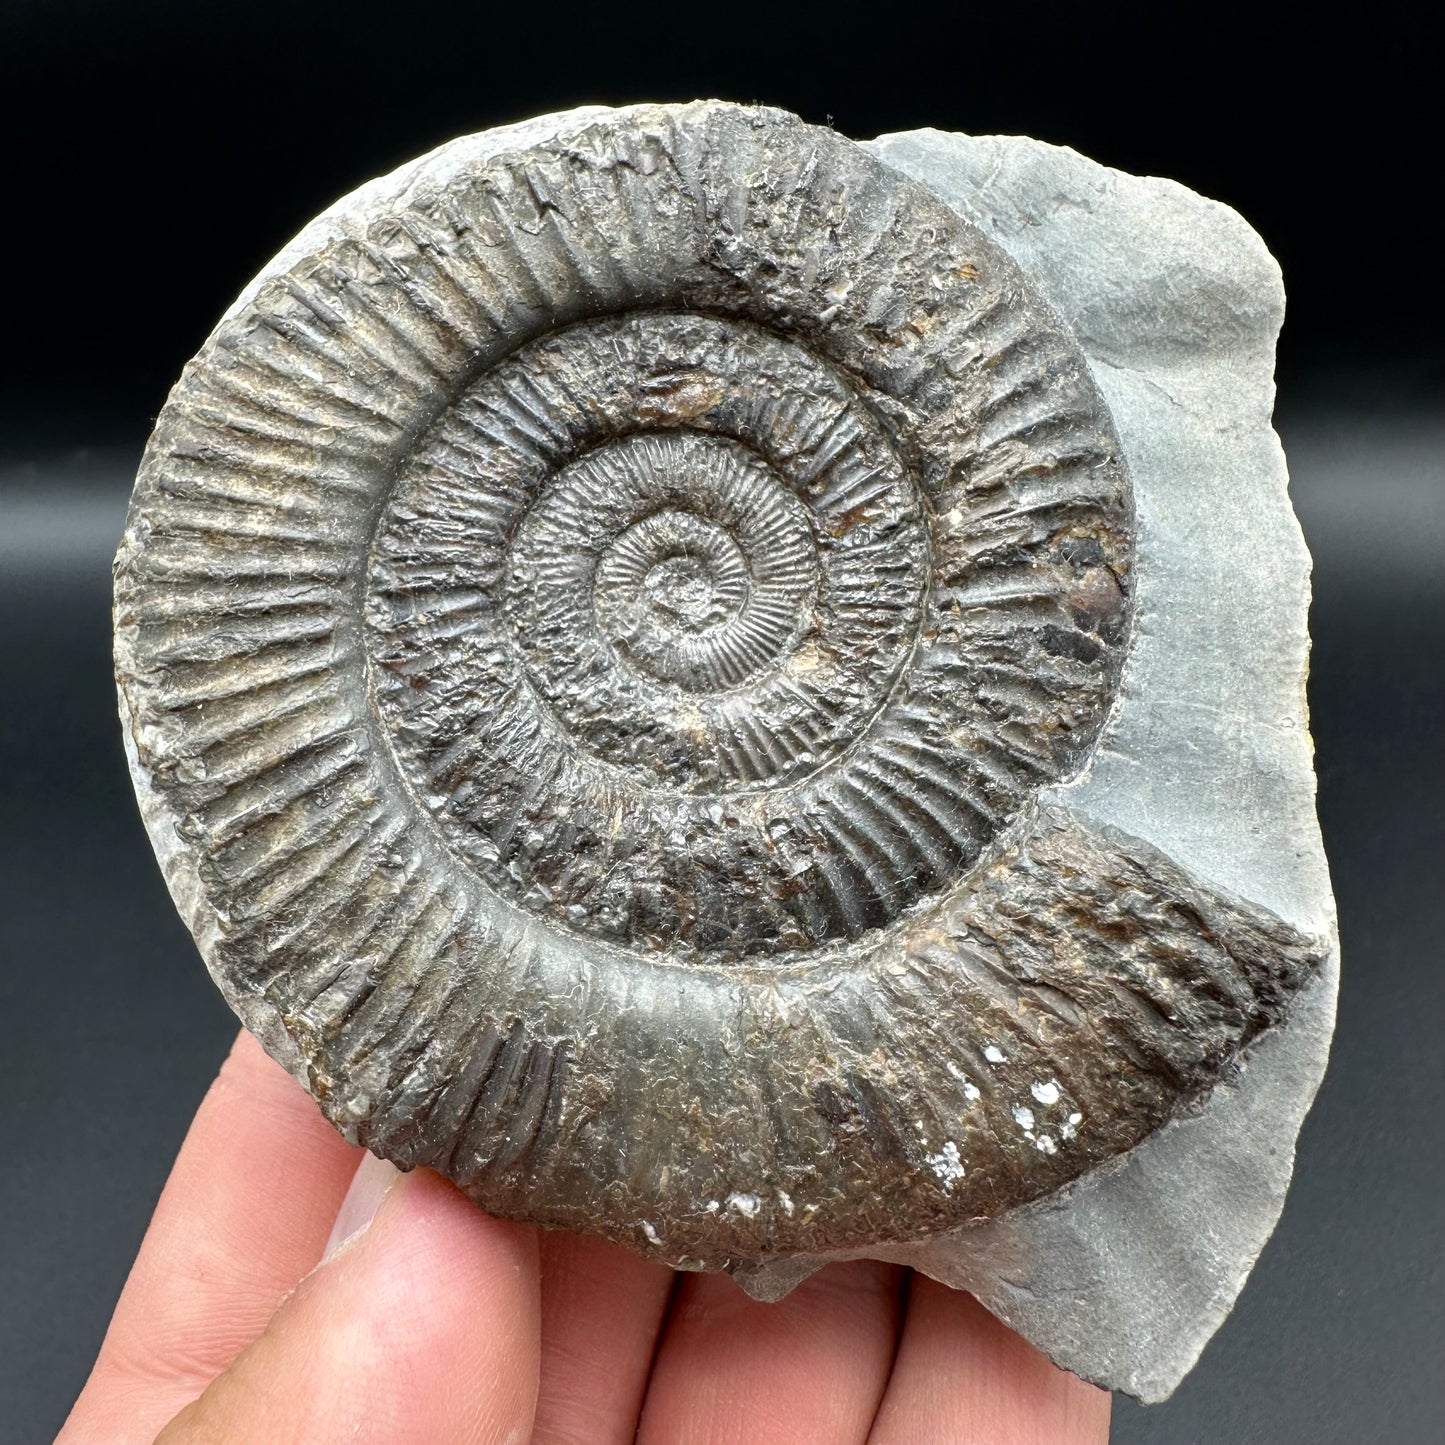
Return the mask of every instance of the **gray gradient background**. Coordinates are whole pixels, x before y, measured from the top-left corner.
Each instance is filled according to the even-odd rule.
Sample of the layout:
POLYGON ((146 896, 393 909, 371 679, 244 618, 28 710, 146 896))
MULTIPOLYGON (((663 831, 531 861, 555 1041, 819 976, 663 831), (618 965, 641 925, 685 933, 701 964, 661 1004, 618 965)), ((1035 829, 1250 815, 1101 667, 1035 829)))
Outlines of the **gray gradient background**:
POLYGON ((642 8, 580 20, 558 56, 532 53, 530 16, 474 5, 448 30, 443 58, 419 53, 395 6, 131 4, 123 24, 103 5, 0 3, 0 86, 11 143, 8 326, 0 382, 0 1112, 0 1445, 49 1441, 81 1384, 185 1126, 235 1031, 166 895, 134 808, 120 746, 109 667, 109 566, 140 445, 169 382, 242 283, 306 218, 352 185, 453 134, 583 101, 758 95, 860 137, 914 126, 1032 132, 1133 171, 1170 174, 1243 209, 1282 259, 1290 292, 1278 419, 1291 465, 1293 496, 1316 560, 1311 699, 1323 823, 1339 904, 1345 972, 1332 1068, 1301 1139, 1297 1176, 1282 1222, 1232 1316, 1172 1401, 1148 1410, 1120 1401, 1112 1438, 1121 1445, 1438 1445, 1445 1437, 1445 976, 1435 915, 1445 873, 1441 739, 1445 713, 1445 386, 1433 299, 1404 283, 1433 247, 1428 227, 1389 224, 1360 236, 1338 215, 1398 193, 1409 166, 1410 96, 1424 94, 1424 46, 1403 7, 1375 6, 1369 30, 1295 61, 1299 38, 1256 8, 1180 8, 1168 28, 1144 5, 998 19, 872 29, 838 10, 772 16, 775 54, 711 17, 642 8), (1041 70, 1029 83, 993 58, 1033 45, 1041 70), (502 73, 486 59, 520 45, 523 61, 502 73), (171 262, 164 284, 154 284, 154 246, 171 262))

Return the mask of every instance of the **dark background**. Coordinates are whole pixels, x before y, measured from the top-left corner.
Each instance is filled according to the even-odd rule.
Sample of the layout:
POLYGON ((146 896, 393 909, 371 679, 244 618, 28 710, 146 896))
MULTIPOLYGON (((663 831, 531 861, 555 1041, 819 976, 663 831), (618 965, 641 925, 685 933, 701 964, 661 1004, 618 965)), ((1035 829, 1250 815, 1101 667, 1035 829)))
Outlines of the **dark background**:
POLYGON ((1291 305, 1280 357, 1279 425, 1291 458, 1295 501, 1316 559, 1312 701, 1325 832, 1338 894, 1346 971, 1333 1067, 1301 1139, 1297 1182, 1281 1223, 1235 1313, 1172 1401, 1148 1410, 1119 1402, 1116 1442, 1435 1445, 1445 1439, 1445 978, 1435 918, 1442 886, 1442 658, 1445 654, 1445 434, 1437 201, 1439 80, 1422 4, 1342 7, 1126 4, 889 6, 455 4, 0 1, 0 263, 0 1191, 0 1445, 49 1441, 81 1383, 184 1127, 234 1030, 166 896, 130 796, 114 711, 108 652, 108 570, 137 456, 169 385, 239 288, 302 223, 342 192, 456 134, 578 103, 718 96, 775 103, 859 137, 914 127, 1030 133, 1134 172, 1170 175, 1243 211, 1283 263, 1291 305))

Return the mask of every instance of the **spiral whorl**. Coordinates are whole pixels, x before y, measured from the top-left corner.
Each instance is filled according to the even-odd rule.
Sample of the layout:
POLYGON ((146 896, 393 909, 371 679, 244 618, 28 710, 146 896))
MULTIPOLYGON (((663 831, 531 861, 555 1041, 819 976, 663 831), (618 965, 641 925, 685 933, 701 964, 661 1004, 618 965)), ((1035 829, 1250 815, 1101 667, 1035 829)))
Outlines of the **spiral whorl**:
MULTIPOLYGON (((376 544, 370 613, 380 703, 407 773, 455 841, 499 889, 560 921, 625 942, 725 955, 781 953, 882 922, 939 872, 946 849, 894 849, 844 831, 843 797, 864 790, 897 812, 871 741, 919 646, 931 549, 919 493, 881 424, 835 368, 752 324, 670 312, 579 323, 527 347, 463 396, 404 470, 376 544), (408 684, 421 668, 440 682, 419 690, 408 684), (466 505, 457 506, 455 478, 466 478, 466 505), (801 810, 822 820, 799 829, 801 810)), ((890 728, 894 746, 908 746, 906 729, 890 728)))
POLYGON ((433 1163, 496 1211, 640 1241, 638 1220, 670 1221, 664 1257, 696 1264, 920 1234, 1033 1198, 1134 1142, 1207 1081, 1260 1018, 1255 978, 1278 990, 1294 966, 1258 964, 1272 925, 1195 894, 1162 860, 1058 822, 1040 795, 1084 765, 1117 693, 1128 638, 1133 522, 1119 443, 1077 345, 997 248, 932 195, 838 136, 777 112, 706 103, 581 114, 462 140, 345 202, 302 234, 225 318, 171 396, 147 451, 116 573, 118 674, 142 803, 173 889, 231 1003, 350 1136, 404 1164, 433 1163), (1026 1069, 1091 1127, 1048 1152, 1017 1141, 1010 1089, 1026 1069), (1163 973, 1140 941, 1140 900, 1175 952, 1163 973), (1206 979, 1209 1007, 1190 1015, 1178 979, 1206 979), (939 1174, 928 1141, 944 1137, 961 1163, 939 1174), (1170 1021, 1199 1018, 1207 1045, 1170 1021))
MULTIPOLYGON (((1101 716, 1123 613, 1119 545, 1096 459, 1074 479, 1084 494, 1038 498, 1009 530, 1007 566, 976 558, 1001 530, 996 482, 983 508, 941 480, 922 490, 919 461, 945 476, 937 451, 978 422, 949 413, 937 439, 903 431, 880 395, 817 348, 745 320, 671 310, 578 321, 528 344, 463 390, 403 466, 374 545, 368 614, 378 702, 403 769, 453 842, 497 889, 532 910, 596 935, 689 956, 782 958, 831 938, 856 938, 960 875, 1042 781, 1066 768, 1101 716)), ((913 382, 958 410, 962 398, 924 369, 913 382)), ((1042 470, 1057 495, 1057 465, 1042 470)))

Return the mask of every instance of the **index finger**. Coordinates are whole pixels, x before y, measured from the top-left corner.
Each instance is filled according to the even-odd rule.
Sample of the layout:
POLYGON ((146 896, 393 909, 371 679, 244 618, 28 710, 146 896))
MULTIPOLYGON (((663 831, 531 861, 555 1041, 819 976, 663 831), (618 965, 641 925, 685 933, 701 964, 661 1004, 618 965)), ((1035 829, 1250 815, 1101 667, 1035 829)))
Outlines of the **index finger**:
POLYGON ((308 1094, 243 1031, 230 1052, 188 1132, 114 1313, 94 1369, 56 1445, 150 1443, 162 1427, 260 1334, 287 1293, 317 1262, 362 1151, 346 1143, 323 1118, 308 1094))

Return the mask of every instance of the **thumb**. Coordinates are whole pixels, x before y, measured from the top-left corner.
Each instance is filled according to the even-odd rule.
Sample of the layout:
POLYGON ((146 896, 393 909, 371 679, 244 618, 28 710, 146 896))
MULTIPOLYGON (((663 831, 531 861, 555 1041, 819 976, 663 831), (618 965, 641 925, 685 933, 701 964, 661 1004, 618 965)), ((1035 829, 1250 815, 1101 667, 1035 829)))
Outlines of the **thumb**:
POLYGON ((426 1170, 403 1176, 390 1165, 366 1156, 339 1213, 327 1255, 276 1312, 264 1332, 159 1435, 156 1445, 349 1445, 373 1441, 380 1445, 514 1445, 529 1439, 539 1368, 539 1284, 535 1231, 487 1217, 450 1185, 426 1170))

